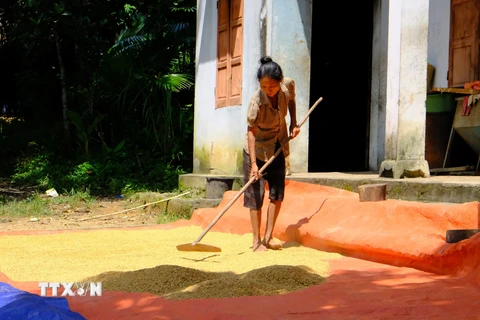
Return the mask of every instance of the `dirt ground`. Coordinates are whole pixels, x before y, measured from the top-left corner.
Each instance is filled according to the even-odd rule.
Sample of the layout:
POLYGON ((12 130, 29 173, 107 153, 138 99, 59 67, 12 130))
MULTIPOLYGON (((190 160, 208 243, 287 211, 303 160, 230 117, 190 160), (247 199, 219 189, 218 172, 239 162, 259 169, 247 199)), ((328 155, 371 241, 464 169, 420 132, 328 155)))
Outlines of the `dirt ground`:
POLYGON ((27 217, 4 217, 0 216, 0 231, 37 230, 88 229, 97 228, 106 228, 153 225, 157 224, 159 215, 161 214, 161 208, 157 206, 146 207, 118 214, 111 214, 127 209, 136 207, 142 204, 131 204, 127 200, 119 199, 105 199, 98 200, 92 205, 81 207, 81 206, 73 208, 68 205, 57 205, 53 208, 54 214, 46 216, 36 216, 35 213, 27 217), (82 220, 88 218, 88 220, 82 220))

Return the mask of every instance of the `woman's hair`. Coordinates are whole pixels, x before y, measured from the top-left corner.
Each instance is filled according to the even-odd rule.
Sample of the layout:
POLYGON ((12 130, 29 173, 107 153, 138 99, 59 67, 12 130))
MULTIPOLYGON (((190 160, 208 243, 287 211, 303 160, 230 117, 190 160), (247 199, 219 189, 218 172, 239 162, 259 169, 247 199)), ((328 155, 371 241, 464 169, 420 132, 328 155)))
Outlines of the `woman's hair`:
POLYGON ((260 59, 260 64, 261 64, 257 72, 257 78, 259 81, 264 77, 268 77, 275 80, 280 81, 284 80, 283 79, 283 72, 280 66, 280 65, 273 61, 271 57, 267 56, 265 56, 260 59))

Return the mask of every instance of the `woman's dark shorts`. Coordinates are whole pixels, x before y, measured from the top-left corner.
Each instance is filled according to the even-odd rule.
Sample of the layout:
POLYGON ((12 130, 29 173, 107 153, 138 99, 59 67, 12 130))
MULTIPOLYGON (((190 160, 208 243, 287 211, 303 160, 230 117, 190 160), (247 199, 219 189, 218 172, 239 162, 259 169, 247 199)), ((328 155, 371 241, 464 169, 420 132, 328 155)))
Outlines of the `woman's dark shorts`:
MULTIPOLYGON (((285 183, 285 160, 283 152, 281 152, 265 170, 263 173, 264 176, 254 183, 253 183, 245 190, 244 197, 244 207, 246 207, 254 210, 258 210, 262 207, 265 193, 265 183, 268 182, 269 190, 269 199, 272 200, 283 201, 284 197, 285 183)), ((251 164, 250 157, 244 149, 243 157, 244 185, 250 180, 251 164)), ((259 171, 265 163, 258 159, 256 160, 259 171)))

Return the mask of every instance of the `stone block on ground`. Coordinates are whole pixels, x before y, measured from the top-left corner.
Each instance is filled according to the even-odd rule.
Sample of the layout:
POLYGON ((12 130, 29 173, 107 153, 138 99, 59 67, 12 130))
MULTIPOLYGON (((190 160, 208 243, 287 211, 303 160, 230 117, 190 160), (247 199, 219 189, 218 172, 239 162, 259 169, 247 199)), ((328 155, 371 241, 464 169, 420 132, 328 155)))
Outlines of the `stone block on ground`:
POLYGON ((385 184, 365 184, 367 185, 362 185, 358 187, 359 199, 361 202, 368 201, 382 201, 386 199, 386 189, 387 185, 385 184))

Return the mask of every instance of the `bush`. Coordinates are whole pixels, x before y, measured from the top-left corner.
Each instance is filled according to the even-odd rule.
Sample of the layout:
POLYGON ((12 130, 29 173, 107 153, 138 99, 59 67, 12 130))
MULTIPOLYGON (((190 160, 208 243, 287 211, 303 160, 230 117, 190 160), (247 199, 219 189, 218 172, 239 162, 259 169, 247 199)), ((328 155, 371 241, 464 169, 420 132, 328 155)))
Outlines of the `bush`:
POLYGON ((12 177, 12 182, 16 184, 33 185, 42 190, 54 188, 59 192, 66 192, 73 190, 80 192, 89 190, 92 195, 116 195, 148 190, 162 192, 178 189, 178 175, 186 173, 181 167, 175 166, 161 159, 153 159, 146 155, 142 158, 132 157, 127 154, 118 157, 104 156, 94 158, 88 161, 70 161, 54 157, 49 153, 33 155, 23 158, 18 164, 12 177))

